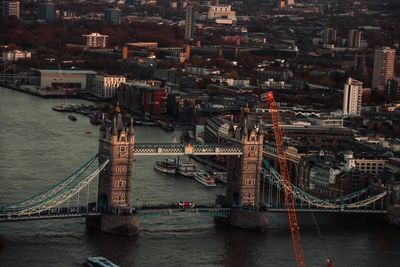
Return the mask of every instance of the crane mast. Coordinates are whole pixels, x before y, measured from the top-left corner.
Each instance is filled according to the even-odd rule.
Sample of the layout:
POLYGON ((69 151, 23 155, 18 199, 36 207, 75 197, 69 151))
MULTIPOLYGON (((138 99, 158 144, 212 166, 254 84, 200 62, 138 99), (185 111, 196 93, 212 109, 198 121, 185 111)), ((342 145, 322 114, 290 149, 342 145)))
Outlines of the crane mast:
POLYGON ((304 267, 305 265, 303 252, 296 212, 295 207, 295 201, 289 174, 284 145, 282 130, 280 126, 280 117, 277 104, 274 99, 272 92, 269 92, 261 95, 261 101, 268 102, 271 115, 273 128, 277 151, 280 169, 281 178, 283 185, 285 197, 285 205, 288 212, 288 216, 292 238, 293 244, 293 248, 296 260, 297 266, 300 267, 304 267))

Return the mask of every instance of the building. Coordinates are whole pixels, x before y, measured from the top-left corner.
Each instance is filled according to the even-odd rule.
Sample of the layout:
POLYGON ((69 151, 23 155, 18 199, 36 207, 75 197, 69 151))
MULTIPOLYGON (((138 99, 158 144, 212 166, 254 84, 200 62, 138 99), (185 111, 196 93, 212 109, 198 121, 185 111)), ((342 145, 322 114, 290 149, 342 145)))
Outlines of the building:
POLYGON ((92 33, 88 35, 81 35, 86 38, 86 47, 91 48, 103 48, 107 47, 107 41, 108 35, 103 35, 99 33, 92 33))
POLYGON ((388 47, 384 47, 375 50, 374 62, 373 75, 372 88, 378 90, 385 90, 388 81, 394 77, 395 57, 395 50, 388 47))
POLYGON ((104 17, 105 21, 115 24, 121 24, 122 20, 122 10, 121 10, 118 8, 106 8, 104 12, 104 17))
POLYGON ((347 43, 349 48, 360 48, 361 46, 361 40, 362 32, 357 30, 350 30, 348 36, 348 38, 347 43))
POLYGON ((38 15, 40 19, 45 20, 45 21, 50 23, 54 23, 56 18, 56 8, 54 3, 48 2, 44 2, 46 3, 39 3, 38 8, 38 15))
POLYGON ((217 23, 222 24, 232 24, 236 22, 236 12, 232 10, 230 5, 226 6, 210 6, 208 12, 208 18, 209 20, 213 20, 217 23))
POLYGON ((170 8, 175 9, 177 9, 178 5, 177 1, 173 0, 170 2, 170 8))
POLYGON ((277 3, 278 8, 280 9, 287 8, 294 5, 295 1, 294 3, 294 0, 278 0, 277 3))
POLYGON ((365 153, 355 153, 351 151, 346 151, 344 155, 345 165, 346 170, 348 171, 352 169, 352 168, 356 168, 362 172, 362 173, 366 173, 374 175, 376 175, 380 172, 382 172, 385 166, 385 162, 389 158, 378 155, 373 155, 365 153))
POLYGON ((336 43, 337 35, 337 30, 334 28, 327 28, 325 31, 324 40, 324 44, 332 44, 336 43))
POLYGON ((89 91, 92 87, 94 77, 97 73, 93 71, 89 70, 60 70, 34 69, 33 72, 35 76, 39 76, 39 87, 42 89, 62 89, 76 91, 89 91))
POLYGON ((15 51, 2 52, 2 61, 5 62, 12 62, 16 61, 20 59, 30 59, 31 57, 31 52, 27 51, 13 50, 15 51))
POLYGON ((194 7, 192 6, 187 6, 186 9, 185 29, 185 40, 192 40, 194 37, 194 26, 195 16, 194 7))
POLYGON ((388 81, 387 90, 387 94, 391 96, 398 97, 400 97, 400 78, 395 78, 388 81))
POLYGON ((126 81, 126 78, 122 76, 116 76, 100 74, 101 75, 96 75, 93 81, 93 94, 98 97, 106 99, 109 99, 114 97, 116 89, 120 86, 120 84, 126 81))
POLYGON ((167 94, 165 88, 154 87, 149 85, 140 84, 133 82, 126 82, 121 84, 117 91, 119 101, 123 107, 129 110, 142 113, 146 115, 154 116, 158 116, 163 115, 167 113, 167 94))
POLYGON ((126 43, 127 46, 137 48, 144 48, 148 49, 152 48, 156 48, 158 47, 158 43, 156 42, 129 42, 131 43, 126 43))
POLYGON ((359 116, 361 115, 362 93, 363 89, 362 86, 362 82, 358 81, 349 77, 345 84, 344 88, 343 105, 343 114, 349 116, 359 116))
POLYGON ((18 18, 20 18, 20 2, 18 1, 3 1, 2 4, 2 16, 5 17, 11 16, 15 16, 18 18))
MULTIPOLYGON (((318 151, 322 149, 343 148, 347 147, 350 142, 354 140, 354 134, 352 130, 344 127, 340 127, 336 126, 332 127, 310 126, 281 125, 283 131, 286 137, 302 143, 308 151, 318 151)), ((272 125, 268 124, 270 125, 265 125, 265 128, 267 136, 266 139, 274 142, 274 138, 272 125)))
POLYGON ((231 123, 222 117, 219 117, 215 116, 217 117, 212 117, 207 119, 205 126, 204 137, 204 141, 207 143, 221 143, 226 142, 228 138, 229 130, 231 123))

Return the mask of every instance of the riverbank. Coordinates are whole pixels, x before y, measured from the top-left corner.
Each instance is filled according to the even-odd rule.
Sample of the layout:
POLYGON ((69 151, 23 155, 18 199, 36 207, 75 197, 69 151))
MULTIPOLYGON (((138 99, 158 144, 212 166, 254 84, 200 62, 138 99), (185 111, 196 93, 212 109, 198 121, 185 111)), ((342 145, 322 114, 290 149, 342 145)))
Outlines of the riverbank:
POLYGON ((67 98, 80 99, 97 102, 100 101, 104 101, 104 100, 91 95, 82 94, 74 93, 66 93, 65 90, 55 90, 57 89, 48 90, 40 89, 34 86, 18 86, 10 84, 0 84, 1 87, 7 88, 13 90, 31 95, 50 99, 67 98))

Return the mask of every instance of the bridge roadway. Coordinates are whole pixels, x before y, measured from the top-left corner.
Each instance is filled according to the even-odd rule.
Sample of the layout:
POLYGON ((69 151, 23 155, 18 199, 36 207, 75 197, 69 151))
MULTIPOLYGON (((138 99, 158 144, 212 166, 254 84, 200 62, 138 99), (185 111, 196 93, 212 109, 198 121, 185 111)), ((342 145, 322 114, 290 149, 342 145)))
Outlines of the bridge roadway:
MULTIPOLYGON (((178 156, 187 155, 202 156, 219 155, 223 156, 236 155, 243 155, 242 146, 243 145, 226 143, 220 144, 198 144, 200 143, 189 144, 157 143, 136 143, 134 146, 134 154, 141 156, 167 155, 178 156)), ((263 154, 271 157, 277 159, 278 157, 275 148, 266 144, 263 149, 263 154)), ((300 158, 300 157, 291 153, 292 152, 288 150, 286 155, 288 160, 297 164, 300 158)))
MULTIPOLYGON (((234 209, 240 209, 212 204, 196 205, 193 207, 182 207, 177 204, 153 204, 151 205, 145 205, 138 207, 133 207, 131 212, 139 216, 154 215, 166 215, 180 212, 184 212, 198 214, 204 214, 217 215, 225 217, 229 217, 229 213, 234 209)), ((0 222, 24 221, 33 220, 58 219, 74 218, 99 216, 102 213, 94 209, 87 210, 86 206, 81 206, 79 207, 73 207, 53 208, 47 211, 25 215, 15 215, 11 212, 4 211, 0 212, 0 222)), ((386 210, 369 207, 361 209, 355 209, 337 208, 333 209, 313 207, 306 204, 298 204, 296 207, 296 212, 302 213, 306 212, 323 213, 344 213, 367 214, 384 214, 388 212, 386 210)), ((262 210, 275 213, 283 213, 288 211, 283 204, 281 205, 263 205, 262 210)), ((241 210, 251 212, 255 211, 254 208, 250 208, 242 207, 241 210)))
POLYGON ((174 156, 189 155, 207 156, 211 155, 242 155, 242 145, 230 144, 175 144, 167 143, 163 144, 157 143, 152 144, 150 143, 136 143, 134 146, 134 155, 141 155, 145 156, 158 155, 172 155, 174 156))

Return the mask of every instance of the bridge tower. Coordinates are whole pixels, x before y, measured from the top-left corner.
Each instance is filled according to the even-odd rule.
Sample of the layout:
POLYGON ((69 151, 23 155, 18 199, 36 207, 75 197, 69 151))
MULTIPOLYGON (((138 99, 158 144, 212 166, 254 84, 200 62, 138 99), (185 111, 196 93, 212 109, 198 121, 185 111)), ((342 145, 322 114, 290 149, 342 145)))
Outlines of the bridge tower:
POLYGON ((229 139, 233 142, 241 144, 242 146, 243 155, 239 157, 232 156, 228 158, 227 164, 228 174, 228 179, 226 195, 226 204, 233 206, 230 219, 229 224, 240 228, 255 229, 261 230, 266 228, 267 224, 267 212, 259 210, 260 196, 260 177, 262 165, 263 147, 264 136, 261 127, 254 121, 250 120, 248 107, 242 109, 239 125, 234 129, 232 125, 229 130, 229 139))
POLYGON ((88 224, 105 232, 123 235, 133 235, 137 233, 139 229, 139 221, 137 216, 132 214, 131 201, 131 179, 133 167, 135 135, 132 121, 128 128, 123 123, 118 103, 111 123, 111 124, 107 125, 104 119, 100 128, 99 147, 99 164, 102 164, 106 159, 111 159, 105 169, 99 174, 98 193, 98 209, 103 213, 99 218, 89 219, 88 224))

